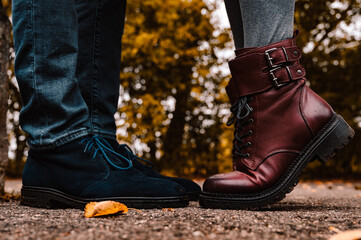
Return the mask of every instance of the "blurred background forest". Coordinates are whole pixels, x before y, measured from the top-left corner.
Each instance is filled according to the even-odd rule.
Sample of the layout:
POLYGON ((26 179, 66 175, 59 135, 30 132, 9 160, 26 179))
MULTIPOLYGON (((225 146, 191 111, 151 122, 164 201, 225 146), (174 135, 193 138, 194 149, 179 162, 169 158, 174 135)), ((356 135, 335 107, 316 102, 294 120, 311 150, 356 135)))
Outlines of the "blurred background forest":
MULTIPOLYGON (((123 40, 123 50, 119 110, 116 116, 119 141, 129 143, 138 155, 153 162, 156 168, 167 174, 195 177, 205 177, 215 173, 230 171, 232 162, 231 157, 233 130, 225 125, 230 113, 228 100, 224 88, 230 78, 226 63, 234 54, 228 54, 234 48, 231 38, 230 29, 224 27, 220 18, 226 18, 225 12, 221 14, 217 10, 224 2, 220 0, 207 1, 203 0, 130 0, 128 4, 126 25, 123 40)), ((348 147, 321 168, 319 162, 314 162, 307 167, 304 178, 342 178, 346 179, 361 178, 361 12, 361 0, 296 0, 295 28, 301 29, 297 44, 304 52, 302 63, 307 71, 310 87, 328 101, 336 111, 341 114, 356 131, 355 137, 348 147)), ((20 177, 28 149, 26 145, 26 135, 19 127, 19 112, 22 105, 13 69, 14 51, 11 46, 8 50, 9 68, 7 72, 9 87, 7 122, 7 132, 10 143, 7 177, 20 177)), ((11 18, 11 0, 1 0, 1 22, 11 18)), ((0 41, 7 41, 3 36, 0 41)))

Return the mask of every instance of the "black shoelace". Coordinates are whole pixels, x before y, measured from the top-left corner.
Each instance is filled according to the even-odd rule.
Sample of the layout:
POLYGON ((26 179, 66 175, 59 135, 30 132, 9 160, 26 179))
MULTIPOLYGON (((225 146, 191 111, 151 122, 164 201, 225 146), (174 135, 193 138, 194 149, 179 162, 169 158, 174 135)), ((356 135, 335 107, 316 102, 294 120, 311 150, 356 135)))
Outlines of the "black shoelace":
POLYGON ((227 126, 231 126, 234 122, 235 126, 234 136, 233 149, 233 157, 240 156, 238 157, 247 158, 251 155, 248 153, 242 153, 242 150, 251 146, 251 142, 243 143, 242 139, 250 136, 253 132, 250 130, 242 134, 243 127, 247 125, 253 123, 253 119, 251 118, 247 120, 246 119, 253 110, 248 104, 252 99, 250 97, 243 97, 238 99, 236 103, 234 103, 230 109, 233 115, 227 122, 227 126))

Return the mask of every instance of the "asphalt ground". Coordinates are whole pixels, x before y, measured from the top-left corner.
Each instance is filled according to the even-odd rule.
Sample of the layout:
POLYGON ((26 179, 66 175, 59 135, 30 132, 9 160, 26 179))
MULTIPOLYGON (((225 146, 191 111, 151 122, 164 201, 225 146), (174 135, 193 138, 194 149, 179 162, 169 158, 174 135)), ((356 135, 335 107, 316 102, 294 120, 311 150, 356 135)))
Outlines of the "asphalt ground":
MULTIPOLYGON (((314 183, 300 183, 291 194, 287 195, 286 199, 265 209, 255 211, 206 209, 199 207, 198 202, 192 202, 187 208, 171 209, 129 210, 128 214, 93 218, 85 218, 83 210, 67 209, 52 210, 33 208, 20 205, 18 201, 6 202, 0 202, 0 239, 137 239, 228 239, 326 239, 348 230, 355 230, 361 233, 361 183, 312 182, 314 183)), ((7 190, 19 191, 19 181, 10 183, 6 184, 7 190)))

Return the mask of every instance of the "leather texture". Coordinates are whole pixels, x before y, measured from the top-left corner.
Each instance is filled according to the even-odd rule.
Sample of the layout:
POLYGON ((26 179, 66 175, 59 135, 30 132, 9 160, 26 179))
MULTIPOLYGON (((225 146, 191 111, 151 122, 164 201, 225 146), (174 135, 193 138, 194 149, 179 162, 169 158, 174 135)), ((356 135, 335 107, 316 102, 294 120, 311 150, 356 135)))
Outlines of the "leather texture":
POLYGON ((284 84, 303 79, 306 73, 303 67, 299 64, 299 60, 301 57, 301 51, 296 47, 294 38, 275 43, 264 47, 247 49, 239 52, 242 53, 228 63, 232 74, 232 78, 226 90, 232 104, 240 97, 262 92, 268 90, 274 86, 271 75, 272 73, 278 84, 284 84), (291 63, 284 67, 276 67, 276 66, 287 63, 291 63), (271 70, 271 66, 275 66, 271 70), (248 82, 245 85, 244 82, 248 82))
MULTIPOLYGON (((233 160, 233 172, 213 176, 207 179, 203 186, 203 191, 214 193, 231 193, 235 194, 254 193, 265 190, 277 182, 302 150, 331 118, 334 114, 332 108, 306 85, 305 71, 299 62, 302 52, 297 48, 294 38, 258 48, 236 50, 237 57, 229 63, 232 77, 226 89, 232 104, 242 97, 252 97, 248 104, 253 109, 244 121, 253 119, 252 123, 244 126, 239 135, 251 130, 252 134, 241 139, 243 144, 249 142, 250 146, 242 151, 249 154, 247 158, 234 155, 233 160), (275 86, 273 78, 277 77, 277 83, 283 86, 275 86), (269 74, 274 69, 274 76, 269 74)), ((233 144, 238 144, 236 138, 233 144)))

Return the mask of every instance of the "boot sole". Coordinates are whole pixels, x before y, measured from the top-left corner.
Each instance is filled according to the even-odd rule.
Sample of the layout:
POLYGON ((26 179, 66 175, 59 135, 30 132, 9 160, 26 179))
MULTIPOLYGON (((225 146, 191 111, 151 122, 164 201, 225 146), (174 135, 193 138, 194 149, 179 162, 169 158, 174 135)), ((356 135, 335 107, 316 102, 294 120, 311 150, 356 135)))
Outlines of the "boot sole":
POLYGON ((299 176, 308 163, 316 159, 324 163, 325 163, 337 153, 341 149, 347 145, 354 135, 354 131, 341 116, 336 114, 332 118, 313 139, 303 150, 290 166, 280 179, 277 184, 259 193, 241 194, 212 193, 208 192, 202 192, 199 197, 199 202, 202 207, 209 208, 234 209, 257 209, 266 207, 285 198, 286 194, 291 192, 297 184, 299 176))
POLYGON ((84 209, 85 205, 90 202, 97 202, 110 200, 119 202, 125 204, 127 207, 144 209, 155 208, 173 208, 184 207, 188 206, 189 202, 187 196, 169 197, 117 197, 95 198, 78 198, 54 189, 48 188, 23 186, 21 190, 21 204, 24 205, 34 207, 54 209, 63 208, 73 208, 84 209))
POLYGON ((200 192, 188 192, 187 194, 189 201, 198 201, 200 192))

